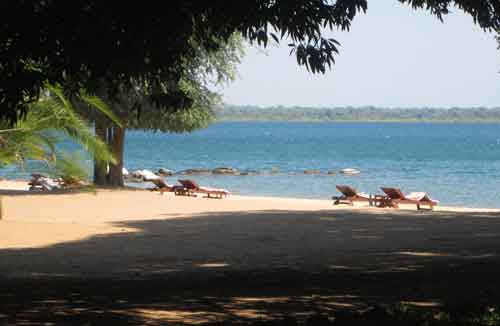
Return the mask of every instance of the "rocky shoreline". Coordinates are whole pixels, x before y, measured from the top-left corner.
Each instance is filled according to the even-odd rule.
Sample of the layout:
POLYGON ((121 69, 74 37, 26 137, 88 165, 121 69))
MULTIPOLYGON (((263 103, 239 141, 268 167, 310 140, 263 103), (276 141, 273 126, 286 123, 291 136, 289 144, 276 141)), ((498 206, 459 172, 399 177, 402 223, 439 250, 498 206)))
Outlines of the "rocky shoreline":
POLYGON ((144 181, 148 180, 153 175, 160 177, 181 176, 212 175, 243 176, 268 175, 288 174, 293 175, 303 174, 308 175, 315 175, 334 176, 338 174, 352 175, 359 174, 361 171, 352 168, 333 170, 310 169, 293 171, 283 171, 275 167, 269 169, 257 170, 242 170, 232 167, 217 167, 212 169, 206 168, 193 168, 177 171, 165 168, 161 168, 154 172, 143 169, 135 170, 130 173, 124 168, 124 177, 129 180, 144 181))

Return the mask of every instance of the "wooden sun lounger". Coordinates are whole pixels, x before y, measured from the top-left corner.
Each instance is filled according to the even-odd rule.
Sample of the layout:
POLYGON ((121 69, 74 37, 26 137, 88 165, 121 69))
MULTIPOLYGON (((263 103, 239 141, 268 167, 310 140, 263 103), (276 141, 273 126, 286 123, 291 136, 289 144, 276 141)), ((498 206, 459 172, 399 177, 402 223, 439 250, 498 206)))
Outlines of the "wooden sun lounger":
POLYGON ((158 191, 162 194, 165 192, 172 192, 181 191, 185 188, 184 187, 180 185, 171 185, 166 182, 163 178, 159 177, 157 177, 159 178, 147 180, 155 185, 155 188, 149 189, 153 191, 158 191))
POLYGON ((230 192, 224 189, 200 186, 193 180, 186 179, 184 180, 178 180, 184 189, 176 191, 176 195, 183 195, 194 196, 198 193, 206 194, 208 198, 217 198, 221 199, 228 196, 230 192))
POLYGON ((32 179, 29 181, 28 185, 30 186, 29 190, 32 191, 50 191, 57 190, 63 188, 63 184, 55 179, 50 178, 41 174, 32 174, 32 179))
POLYGON ((376 199, 373 195, 357 192, 357 190, 352 187, 345 185, 337 185, 336 187, 338 191, 342 193, 342 196, 333 196, 331 200, 334 200, 334 205, 344 204, 348 204, 352 206, 356 201, 364 202, 368 202, 370 206, 376 205, 376 199))
POLYGON ((429 206, 430 211, 434 209, 434 206, 438 205, 439 201, 435 200, 431 198, 424 192, 413 192, 407 195, 403 194, 399 188, 392 188, 382 187, 381 189, 387 196, 386 205, 395 208, 399 208, 399 204, 415 204, 418 210, 422 209, 422 205, 429 206))

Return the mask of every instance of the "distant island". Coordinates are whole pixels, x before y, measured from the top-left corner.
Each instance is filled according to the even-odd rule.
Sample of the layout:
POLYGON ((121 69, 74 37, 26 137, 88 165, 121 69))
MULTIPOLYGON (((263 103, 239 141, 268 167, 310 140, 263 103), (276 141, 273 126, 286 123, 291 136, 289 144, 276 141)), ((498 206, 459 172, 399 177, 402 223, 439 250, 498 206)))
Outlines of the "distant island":
POLYGON ((386 108, 366 106, 367 107, 339 107, 327 108, 305 107, 288 107, 278 106, 274 107, 240 106, 227 105, 216 108, 215 111, 217 121, 285 121, 310 122, 427 122, 500 122, 500 107, 494 108, 477 107, 471 108, 386 108))

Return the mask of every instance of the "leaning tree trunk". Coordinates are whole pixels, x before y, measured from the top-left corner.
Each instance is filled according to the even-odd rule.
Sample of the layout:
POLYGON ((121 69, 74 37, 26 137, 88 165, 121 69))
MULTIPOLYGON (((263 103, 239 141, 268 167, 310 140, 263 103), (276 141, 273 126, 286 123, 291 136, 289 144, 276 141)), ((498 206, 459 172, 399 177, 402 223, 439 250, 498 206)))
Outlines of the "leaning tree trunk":
MULTIPOLYGON (((107 173, 107 163, 103 162, 99 162, 99 163, 94 160, 94 184, 100 186, 108 186, 107 173)), ((95 133, 100 139, 106 143, 108 143, 107 134, 107 128, 105 119, 99 118, 101 119, 96 119, 95 124, 95 133)))
POLYGON ((109 129, 111 136, 108 143, 111 148, 116 160, 116 164, 110 164, 108 179, 108 185, 116 187, 124 187, 123 172, 123 161, 124 147, 125 133, 125 129, 115 126, 109 129))

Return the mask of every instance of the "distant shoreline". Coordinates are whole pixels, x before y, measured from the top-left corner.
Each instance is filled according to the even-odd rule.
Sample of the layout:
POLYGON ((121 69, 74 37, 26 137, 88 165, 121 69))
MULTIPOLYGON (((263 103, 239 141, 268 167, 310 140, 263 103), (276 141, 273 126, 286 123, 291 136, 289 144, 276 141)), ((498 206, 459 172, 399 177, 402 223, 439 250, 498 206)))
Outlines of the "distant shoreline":
POLYGON ((302 123, 421 123, 444 124, 500 124, 500 120, 403 120, 405 119, 397 120, 311 120, 287 120, 265 119, 216 119, 214 123, 235 122, 279 122, 302 123))
POLYGON ((401 123, 405 122, 414 123, 500 123, 500 108, 487 108, 483 107, 463 108, 409 108, 345 107, 326 108, 304 107, 268 107, 246 106, 223 106, 214 110, 217 122, 263 122, 270 121, 293 122, 315 122, 348 123, 356 122, 375 123, 387 122, 390 123, 401 123))

